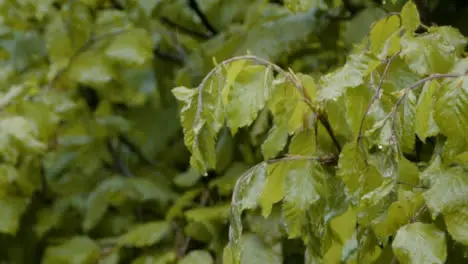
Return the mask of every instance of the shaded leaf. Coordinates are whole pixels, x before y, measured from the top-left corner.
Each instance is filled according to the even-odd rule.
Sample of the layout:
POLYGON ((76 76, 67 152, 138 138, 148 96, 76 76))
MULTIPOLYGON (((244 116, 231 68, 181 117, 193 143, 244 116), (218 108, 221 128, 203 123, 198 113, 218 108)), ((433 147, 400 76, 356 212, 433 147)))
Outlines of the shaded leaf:
POLYGON ((153 55, 153 44, 150 36, 146 30, 142 29, 131 29, 115 37, 105 51, 106 56, 111 60, 116 63, 122 64, 128 66, 132 66, 143 65, 151 59, 153 55))
POLYGON ((94 241, 87 237, 83 236, 77 236, 71 238, 67 240, 62 244, 55 246, 51 246, 47 248, 43 260, 42 258, 42 263, 49 264, 67 263, 74 264, 88 264, 95 263, 99 259, 100 255, 100 250, 98 245, 94 241))
POLYGON ((119 238, 118 243, 121 245, 137 247, 143 247, 150 246, 158 242, 164 238, 170 231, 170 226, 168 222, 162 221, 158 221, 154 222, 148 222, 131 227, 130 230, 119 238))
POLYGON ((200 250, 194 250, 189 253, 182 259, 177 263, 180 264, 211 264, 215 262, 209 252, 200 250))
POLYGON ((2 208, 2 213, 0 217, 0 233, 15 235, 18 230, 20 225, 20 220, 23 214, 26 210, 30 202, 28 198, 17 197, 13 196, 5 196, 0 198, 0 208, 2 208))

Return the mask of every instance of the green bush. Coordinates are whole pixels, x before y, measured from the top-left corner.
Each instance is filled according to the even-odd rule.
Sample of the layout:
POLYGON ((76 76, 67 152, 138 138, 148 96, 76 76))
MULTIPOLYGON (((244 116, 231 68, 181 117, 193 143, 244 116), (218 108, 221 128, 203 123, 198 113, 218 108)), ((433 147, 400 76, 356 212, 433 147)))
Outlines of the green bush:
POLYGON ((279 1, 249 0, 228 1, 158 0, 5 0, 0 2, 1 31, 0 118, 0 261, 7 263, 83 264, 142 263, 418 263, 466 263, 468 256, 468 182, 465 171, 468 154, 468 84, 464 83, 468 68, 464 51, 468 40, 454 27, 423 25, 414 2, 390 1, 378 5, 377 1, 291 0, 279 1))

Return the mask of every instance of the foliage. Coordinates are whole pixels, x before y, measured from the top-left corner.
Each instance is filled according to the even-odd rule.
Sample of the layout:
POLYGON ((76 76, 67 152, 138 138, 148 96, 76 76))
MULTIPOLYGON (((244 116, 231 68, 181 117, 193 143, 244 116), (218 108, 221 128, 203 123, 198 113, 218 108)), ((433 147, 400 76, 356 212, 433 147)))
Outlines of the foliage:
POLYGON ((464 131, 468 128, 465 74, 468 66, 464 52, 467 40, 457 29, 449 26, 426 26, 413 2, 393 1, 375 5, 375 1, 287 0, 282 4, 262 0, 212 1, 120 0, 30 1, 0 0, 1 36, 0 115, 0 262, 11 263, 79 264, 146 263, 297 263, 456 263, 466 261, 468 240, 468 210, 466 168, 468 141, 464 131))
MULTIPOLYGON (((281 226, 278 238, 300 239, 304 246, 306 263, 392 263, 445 263, 449 257, 453 261, 461 261, 468 245, 464 229, 468 225, 465 157, 466 147, 466 91, 465 80, 468 70, 463 52, 468 40, 454 28, 421 25, 418 10, 413 2, 407 2, 399 14, 390 14, 375 22, 366 37, 352 50, 343 66, 317 77, 294 73, 260 57, 249 55, 233 57, 218 63, 194 89, 179 86, 172 91, 182 104, 181 117, 186 144, 191 153, 191 165, 203 174, 217 168, 217 158, 224 158, 215 152, 218 135, 225 124, 234 136, 244 132, 251 133, 258 122, 265 122, 264 139, 257 147, 264 159, 240 176, 233 191, 229 234, 230 242, 225 248, 223 261, 227 263, 249 263, 254 258, 245 244, 257 231, 246 223, 242 212, 261 214, 266 220, 274 216, 281 226), (267 111, 272 123, 261 116, 262 111, 267 111), (424 32, 415 32, 423 26, 424 32), (449 248, 452 243, 458 248, 449 248)), ((263 263, 282 263, 277 255, 285 244, 271 239, 270 248, 279 250, 254 262, 263 263)), ((289 1, 295 11, 302 4, 289 1)))

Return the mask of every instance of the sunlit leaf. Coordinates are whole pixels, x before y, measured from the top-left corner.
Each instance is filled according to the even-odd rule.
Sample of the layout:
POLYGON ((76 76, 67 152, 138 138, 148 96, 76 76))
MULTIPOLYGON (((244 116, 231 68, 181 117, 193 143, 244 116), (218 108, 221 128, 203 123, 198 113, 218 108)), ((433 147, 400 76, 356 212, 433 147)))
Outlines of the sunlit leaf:
POLYGON ((439 87, 439 83, 436 81, 430 81, 432 82, 427 82, 423 88, 416 107, 415 120, 415 129, 416 133, 421 140, 425 141, 427 137, 434 136, 440 131, 434 119, 434 94, 438 87, 439 87))
POLYGON ((446 239, 444 233, 432 224, 426 224, 418 222, 416 223, 409 224, 399 229, 392 244, 393 250, 400 263, 408 264, 425 263, 445 263, 447 256, 446 239))
POLYGON ((403 26, 405 27, 409 34, 411 34, 418 28, 420 24, 420 20, 419 13, 417 7, 413 1, 408 1, 403 7, 401 11, 401 18, 403 26))
POLYGON ((252 124, 259 111, 264 108, 265 104, 271 93, 272 71, 262 66, 246 66, 235 78, 228 96, 228 102, 226 106, 226 113, 228 117, 227 123, 233 133, 236 133, 239 128, 252 124))

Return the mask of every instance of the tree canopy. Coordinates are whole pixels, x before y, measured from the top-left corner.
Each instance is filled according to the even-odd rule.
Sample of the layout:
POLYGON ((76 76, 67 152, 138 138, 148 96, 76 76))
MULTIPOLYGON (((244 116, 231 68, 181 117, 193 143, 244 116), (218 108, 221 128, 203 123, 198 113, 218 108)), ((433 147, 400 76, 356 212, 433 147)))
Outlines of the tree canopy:
POLYGON ((183 264, 318 263, 381 264, 460 263, 468 262, 468 81, 468 61, 466 57, 468 5, 465 1, 347 0, 172 0, 0 0, 0 94, 0 173, 0 263, 88 264, 151 263, 183 264))

